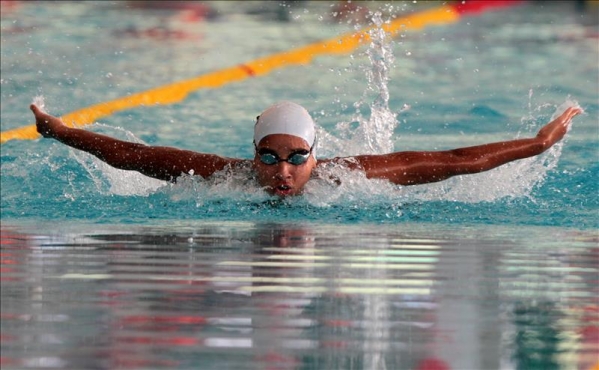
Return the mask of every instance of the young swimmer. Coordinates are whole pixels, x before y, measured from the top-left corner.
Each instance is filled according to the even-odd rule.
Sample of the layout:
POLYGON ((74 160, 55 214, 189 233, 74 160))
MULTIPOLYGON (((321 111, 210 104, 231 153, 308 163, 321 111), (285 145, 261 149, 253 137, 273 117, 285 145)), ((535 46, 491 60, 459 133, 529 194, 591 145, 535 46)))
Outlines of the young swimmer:
POLYGON ((207 178, 222 170, 234 170, 243 166, 251 166, 259 183, 268 193, 282 197, 301 194, 305 185, 314 174, 315 169, 332 162, 342 164, 353 170, 363 171, 368 178, 385 179, 398 185, 414 185, 440 181, 458 175, 483 172, 512 161, 537 155, 547 150, 564 137, 571 123, 571 119, 583 111, 578 107, 569 107, 557 118, 543 127, 534 138, 513 140, 443 151, 412 151, 373 155, 357 155, 353 157, 325 159, 316 160, 315 148, 316 140, 315 124, 306 109, 295 103, 284 101, 270 106, 258 117, 254 131, 255 154, 253 160, 230 158, 169 147, 151 146, 123 141, 81 129, 68 127, 58 118, 42 112, 34 103, 30 107, 35 116, 37 129, 44 137, 53 138, 69 146, 92 154, 113 167, 125 170, 135 170, 147 176, 168 181, 174 181, 183 174, 193 174, 207 178))

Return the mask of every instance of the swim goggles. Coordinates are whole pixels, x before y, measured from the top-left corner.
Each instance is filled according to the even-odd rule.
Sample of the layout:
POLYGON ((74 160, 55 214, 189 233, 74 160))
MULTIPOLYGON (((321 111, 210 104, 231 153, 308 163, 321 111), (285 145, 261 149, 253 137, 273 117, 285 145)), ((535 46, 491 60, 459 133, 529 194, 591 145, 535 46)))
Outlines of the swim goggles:
POLYGON ((298 150, 294 151, 285 159, 279 157, 277 153, 269 149, 263 148, 259 150, 256 146, 256 151, 258 155, 261 162, 267 165, 273 165, 277 164, 281 162, 286 162, 296 166, 302 165, 307 161, 309 157, 312 152, 312 147, 309 151, 307 150, 298 150))

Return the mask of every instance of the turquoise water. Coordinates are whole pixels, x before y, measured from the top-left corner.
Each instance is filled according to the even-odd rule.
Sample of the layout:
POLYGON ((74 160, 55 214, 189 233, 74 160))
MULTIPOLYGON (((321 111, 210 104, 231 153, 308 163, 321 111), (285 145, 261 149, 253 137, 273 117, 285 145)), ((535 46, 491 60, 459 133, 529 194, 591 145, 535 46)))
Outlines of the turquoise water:
MULTIPOLYGON (((399 150, 439 150, 532 135, 565 105, 578 103, 584 110, 561 145, 536 158, 515 162, 492 171, 424 186, 399 187, 346 172, 341 187, 312 181, 305 196, 283 201, 270 198, 259 189, 244 186, 244 178, 188 179, 174 186, 109 167, 91 157, 48 140, 11 141, 1 146, 2 296, 2 368, 237 368, 322 369, 515 369, 590 368, 594 363, 599 322, 597 301, 599 201, 599 55, 596 25, 591 13, 579 13, 571 3, 527 3, 515 7, 463 18, 459 22, 407 32, 394 39, 375 34, 375 42, 347 55, 320 57, 307 66, 292 66, 216 89, 199 90, 180 103, 127 110, 102 119, 88 129, 128 139, 250 159, 253 118, 277 99, 297 100, 313 114, 319 127, 319 157, 399 150)), ((39 98, 51 114, 61 115, 83 107, 199 75, 351 31, 355 25, 330 20, 331 2, 306 2, 287 8, 289 20, 280 21, 277 2, 210 2, 220 16, 201 22, 189 20, 189 13, 156 9, 128 9, 123 2, 27 2, 2 13, 0 104, 2 131, 33 123, 29 102, 39 98)), ((377 21, 438 5, 433 3, 394 2, 392 7, 379 2, 377 21)))
MULTIPOLYGON (((250 158, 253 118, 272 102, 283 98, 300 102, 313 113, 322 131, 318 152, 321 157, 366 153, 365 138, 374 135, 381 143, 374 151, 444 149, 532 135, 569 99, 578 102, 587 114, 577 118, 562 150, 479 175, 456 178, 440 184, 410 188, 397 188, 356 179, 356 185, 336 189, 315 187, 315 196, 291 201, 291 207, 272 207, 258 191, 246 192, 235 184, 198 184, 199 189, 169 188, 138 175, 108 169, 90 158, 46 139, 32 142, 9 142, 2 147, 2 216, 4 220, 56 220, 91 219, 100 222, 143 222, 148 219, 304 220, 334 221, 339 223, 416 221, 442 223, 521 224, 594 228, 598 226, 597 149, 597 43, 572 9, 567 17, 557 17, 555 6, 535 8, 534 17, 522 16, 526 6, 466 19, 457 24, 428 28, 421 32, 408 32, 393 40, 382 40, 383 47, 363 48, 350 55, 319 58, 308 66, 293 66, 217 89, 198 91, 179 104, 126 110, 103 119, 91 129, 126 138, 133 137, 150 144, 166 145, 236 157, 250 158), (376 132, 370 112, 379 94, 385 90, 390 97, 384 113, 394 122, 382 132, 376 132), (385 66, 388 81, 378 82, 375 75, 385 66), (384 58, 382 67, 368 60, 369 51, 373 58, 384 58)), ((28 105, 36 96, 42 96, 49 112, 59 114, 243 62, 353 30, 350 25, 328 22, 326 3, 310 4, 314 8, 295 9, 293 22, 264 21, 263 16, 225 13, 226 3, 221 18, 199 24, 182 21, 179 15, 152 10, 124 12, 117 3, 72 4, 61 6, 25 5, 2 18, 2 130, 32 123, 28 105), (128 36, 130 29, 144 30, 160 26, 186 33, 185 39, 166 40, 128 36), (38 26, 38 16, 65 20, 38 26), (234 36, 241 29, 245 37, 234 36)), ((409 4, 392 8, 395 13, 422 10, 409 4)), ((381 5, 384 19, 390 11, 381 5)))

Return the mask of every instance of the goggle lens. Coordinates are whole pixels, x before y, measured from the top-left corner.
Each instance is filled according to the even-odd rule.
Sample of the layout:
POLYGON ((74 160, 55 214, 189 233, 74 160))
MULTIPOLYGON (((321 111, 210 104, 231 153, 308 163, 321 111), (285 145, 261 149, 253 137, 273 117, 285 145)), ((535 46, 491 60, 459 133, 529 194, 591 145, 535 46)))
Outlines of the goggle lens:
POLYGON ((269 151, 264 151, 260 150, 258 153, 261 162, 267 165, 272 165, 276 164, 280 162, 287 162, 293 165, 297 166, 305 163, 308 159, 310 155, 310 151, 304 150, 292 152, 289 156, 285 159, 280 158, 277 154, 269 151))

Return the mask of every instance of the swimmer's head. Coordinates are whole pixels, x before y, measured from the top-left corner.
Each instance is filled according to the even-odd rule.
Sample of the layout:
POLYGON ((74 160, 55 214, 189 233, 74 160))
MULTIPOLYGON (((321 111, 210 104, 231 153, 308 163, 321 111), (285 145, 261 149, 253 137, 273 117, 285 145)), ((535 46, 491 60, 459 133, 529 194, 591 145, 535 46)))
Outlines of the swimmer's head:
POLYGON ((269 135, 276 134, 285 134, 295 136, 303 139, 313 149, 316 137, 314 122, 306 109, 295 103, 287 101, 283 101, 273 105, 265 110, 257 119, 254 130, 254 144, 258 145, 263 138, 269 135))
POLYGON ((282 197, 301 194, 305 185, 309 180, 316 165, 316 160, 314 154, 314 149, 316 138, 315 125, 309 113, 300 105, 287 101, 283 101, 273 105, 267 109, 259 116, 255 125, 254 136, 255 155, 253 165, 257 175, 257 179, 267 192, 282 197))

